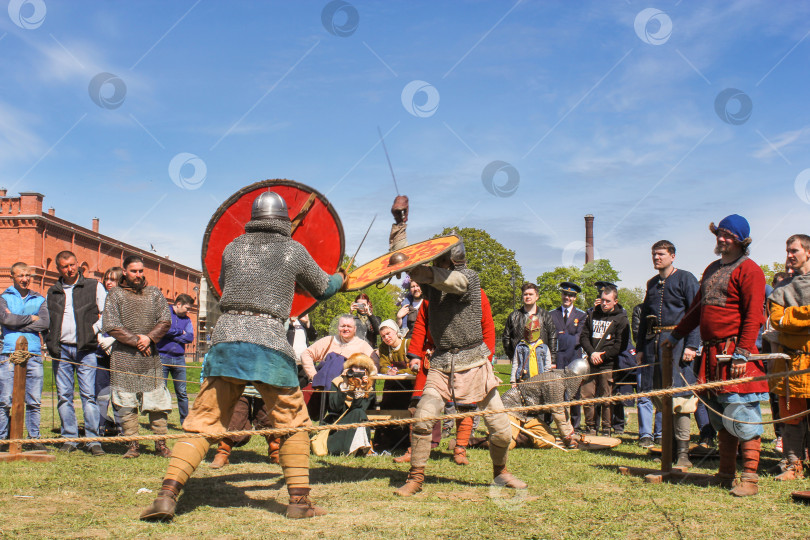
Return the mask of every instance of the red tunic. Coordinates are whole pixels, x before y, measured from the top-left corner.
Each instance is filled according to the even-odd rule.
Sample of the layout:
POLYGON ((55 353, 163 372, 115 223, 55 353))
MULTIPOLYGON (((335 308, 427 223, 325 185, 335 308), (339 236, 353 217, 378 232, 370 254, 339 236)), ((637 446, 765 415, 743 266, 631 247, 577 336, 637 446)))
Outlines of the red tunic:
MULTIPOLYGON (((730 379, 730 361, 718 364, 716 354, 723 354, 726 338, 736 337, 736 343, 732 343, 725 352, 731 355, 735 349, 752 354, 757 353, 756 342, 760 328, 765 321, 764 308, 766 282, 762 269, 748 257, 742 257, 733 263, 723 266, 718 259, 708 266, 702 276, 700 289, 683 318, 672 333, 679 337, 686 336, 699 325, 701 337, 704 343, 698 377, 699 382, 730 379)), ((716 393, 741 393, 768 392, 768 382, 764 380, 719 388, 716 393)), ((764 367, 761 361, 749 361, 746 365, 745 377, 765 375, 764 367)))
MULTIPOLYGON (((418 312, 411 336, 411 341, 407 353, 424 359, 425 351, 434 349, 433 341, 428 329, 427 318, 427 300, 423 300, 418 312)), ((489 358, 491 362, 495 349, 496 336, 494 322, 491 313, 491 306, 486 293, 481 289, 482 318, 481 322, 484 341, 491 352, 489 358)), ((420 368, 416 374, 414 398, 421 396, 426 380, 428 371, 425 362, 421 362, 420 368)))

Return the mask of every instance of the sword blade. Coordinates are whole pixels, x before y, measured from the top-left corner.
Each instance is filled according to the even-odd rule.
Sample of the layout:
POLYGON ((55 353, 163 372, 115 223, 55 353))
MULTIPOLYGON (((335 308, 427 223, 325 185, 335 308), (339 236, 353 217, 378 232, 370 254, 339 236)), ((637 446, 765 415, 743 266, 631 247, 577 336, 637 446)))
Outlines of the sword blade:
POLYGON ((387 161, 393 180, 397 194, 397 195, 401 195, 400 194, 397 183, 393 169, 384 139, 379 126, 377 126, 378 133, 382 144, 387 161))
POLYGON ((376 219, 377 215, 376 213, 373 217, 371 222, 368 228, 357 249, 347 265, 346 270, 347 272, 350 271, 356 257, 359 252, 373 225, 376 219))

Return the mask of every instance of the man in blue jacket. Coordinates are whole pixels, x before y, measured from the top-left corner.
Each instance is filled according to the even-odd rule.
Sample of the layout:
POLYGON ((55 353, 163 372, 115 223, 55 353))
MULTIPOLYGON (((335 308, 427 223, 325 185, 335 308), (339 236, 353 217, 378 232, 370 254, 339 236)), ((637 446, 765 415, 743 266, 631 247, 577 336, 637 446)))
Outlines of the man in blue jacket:
MULTIPOLYGON (((0 323, 2 327, 3 348, 0 357, 0 438, 4 439, 8 438, 14 371, 14 365, 7 360, 16 347, 16 340, 23 335, 28 340, 28 351, 36 355, 41 354, 41 341, 39 333, 48 329, 49 323, 49 313, 43 297, 39 294, 28 289, 31 279, 31 271, 25 262, 18 262, 11 266, 12 285, 0 297, 0 323)), ((40 410, 44 376, 42 356, 32 356, 27 363, 26 386, 26 406, 25 423, 30 438, 40 438, 40 410)), ((42 444, 38 443, 33 445, 36 450, 46 450, 42 444)))
POLYGON ((163 366, 163 375, 168 386, 169 373, 174 381, 174 385, 181 425, 188 414, 188 399, 186 389, 186 376, 185 345, 192 342, 194 338, 194 331, 192 322, 187 313, 194 303, 193 298, 186 294, 181 294, 176 297, 174 306, 170 306, 172 313, 172 323, 170 329, 158 344, 158 350, 163 366))

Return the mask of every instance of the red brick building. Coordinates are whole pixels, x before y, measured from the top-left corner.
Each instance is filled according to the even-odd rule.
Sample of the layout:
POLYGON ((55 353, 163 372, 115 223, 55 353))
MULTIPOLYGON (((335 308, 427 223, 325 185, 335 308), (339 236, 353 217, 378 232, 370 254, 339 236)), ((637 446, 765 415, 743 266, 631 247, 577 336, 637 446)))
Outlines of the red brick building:
MULTIPOLYGON (((32 289, 44 295, 59 277, 54 260, 57 253, 63 250, 69 250, 75 253, 85 276, 100 280, 107 269, 114 266, 121 266, 124 259, 131 254, 143 257, 147 283, 159 288, 171 304, 178 294, 185 293, 195 299, 195 305, 190 314, 196 329, 202 272, 99 233, 99 219, 93 217, 91 230, 55 216, 53 207, 43 214, 43 195, 38 193, 20 193, 20 197, 7 197, 5 188, 0 190, 0 291, 11 285, 10 268, 16 261, 26 262, 32 269, 32 289)), ((187 355, 195 353, 197 347, 195 343, 187 346, 187 355)))

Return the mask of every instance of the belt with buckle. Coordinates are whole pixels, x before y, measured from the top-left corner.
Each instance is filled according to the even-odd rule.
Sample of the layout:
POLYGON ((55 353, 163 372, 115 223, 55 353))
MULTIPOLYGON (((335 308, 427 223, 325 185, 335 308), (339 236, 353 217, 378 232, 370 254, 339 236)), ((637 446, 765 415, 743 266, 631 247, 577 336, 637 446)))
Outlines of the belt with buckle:
POLYGON ((658 334, 662 333, 663 332, 669 332, 673 331, 676 327, 676 325, 672 325, 670 326, 653 326, 652 328, 652 332, 658 334))

